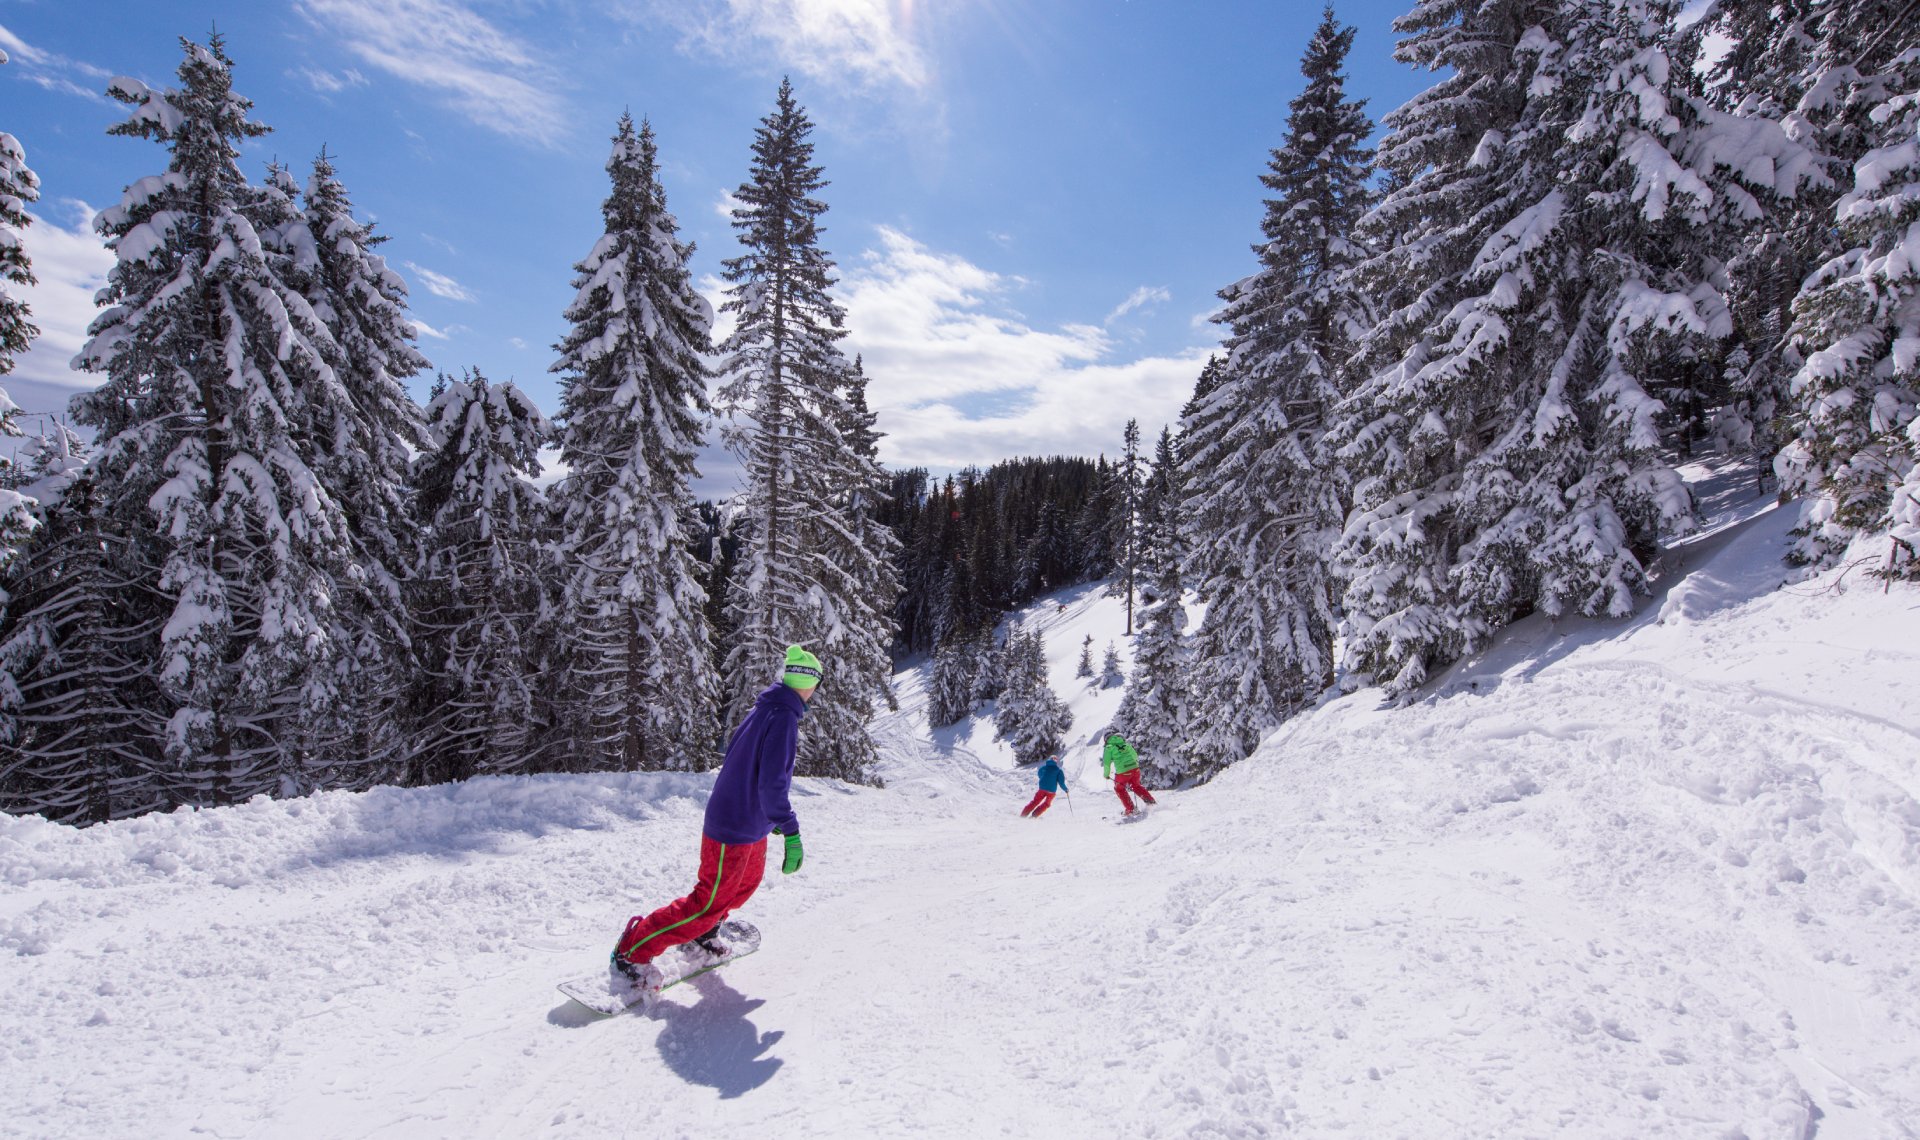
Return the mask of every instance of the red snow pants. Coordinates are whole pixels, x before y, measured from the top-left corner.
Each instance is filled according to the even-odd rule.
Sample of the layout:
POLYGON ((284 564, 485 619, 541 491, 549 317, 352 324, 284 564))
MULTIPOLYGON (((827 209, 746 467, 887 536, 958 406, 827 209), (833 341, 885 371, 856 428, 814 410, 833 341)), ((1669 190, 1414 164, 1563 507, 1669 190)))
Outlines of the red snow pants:
POLYGON ((1114 775, 1114 788, 1127 813, 1133 813, 1135 807, 1128 793, 1130 789, 1140 797, 1146 804, 1153 804, 1157 802, 1151 794, 1143 786, 1139 769, 1135 768, 1127 772, 1114 775))
POLYGON ((752 896, 763 879, 767 840, 742 845, 724 844, 702 835, 697 883, 693 892, 649 914, 631 918, 616 947, 616 953, 636 963, 646 963, 665 950, 706 934, 752 896))
POLYGON ((1044 791, 1037 791, 1034 797, 1020 813, 1023 817, 1030 816, 1037 818, 1044 814, 1055 798, 1056 793, 1044 791))

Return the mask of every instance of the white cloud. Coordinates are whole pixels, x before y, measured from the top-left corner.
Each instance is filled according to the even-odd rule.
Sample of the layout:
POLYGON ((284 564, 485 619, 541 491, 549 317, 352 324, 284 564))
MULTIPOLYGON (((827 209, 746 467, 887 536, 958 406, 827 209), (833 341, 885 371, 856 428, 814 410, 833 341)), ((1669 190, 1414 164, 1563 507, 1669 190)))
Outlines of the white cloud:
POLYGON ((111 76, 105 69, 29 45, 4 26, 0 24, 0 58, 23 71, 22 78, 50 90, 113 105, 104 92, 105 81, 111 76))
POLYGON ((449 300, 472 303, 476 300, 475 295, 455 279, 421 266, 408 260, 404 265, 417 276, 429 291, 435 295, 449 300))
POLYGON ((524 350, 528 348, 528 342, 524 339, 515 335, 514 337, 509 337, 507 343, 512 347, 518 350, 524 350))
POLYGON ((488 129, 530 143, 554 147, 567 128, 563 100, 553 92, 561 85, 561 73, 531 53, 520 39, 510 36, 456 0, 297 0, 299 8, 317 28, 336 35, 364 62, 403 81, 439 92, 448 107, 488 129))
POLYGON ((411 318, 410 323, 420 335, 439 340, 447 340, 451 338, 449 333, 433 327, 426 322, 417 318, 411 318))
POLYGON ((932 85, 932 69, 924 46, 925 30, 917 21, 915 0, 630 0, 625 8, 641 9, 680 31, 684 48, 730 59, 745 54, 766 55, 818 82, 856 88, 895 86, 922 91, 932 85))
MULTIPOLYGON (((846 356, 862 355, 869 380, 868 403, 877 414, 883 462, 896 467, 924 466, 939 472, 1019 455, 1111 455, 1118 450, 1126 420, 1137 417, 1146 436, 1175 421, 1216 338, 1205 328, 1207 345, 1167 355, 1115 359, 1115 343, 1100 325, 1072 321, 1052 329, 1036 328, 1008 303, 1028 282, 1019 276, 994 272, 954 255, 932 250, 896 229, 878 227, 878 242, 844 270, 836 295, 847 311, 846 356)), ((701 495, 711 497, 728 494, 739 478, 732 458, 712 448, 702 459, 701 495)), ((698 282, 699 289, 717 311, 725 298, 725 282, 710 274, 698 282)), ((732 314, 720 314, 714 337, 721 340, 732 327, 732 314)))
POLYGON ((1108 315, 1104 323, 1109 325, 1128 313, 1154 303, 1163 303, 1171 301, 1171 294, 1165 287, 1155 286, 1143 286, 1137 288, 1108 315))
POLYGON ((847 354, 862 353, 871 382, 869 402, 879 416, 883 457, 889 464, 949 469, 1015 455, 1113 453, 1127 419, 1138 418, 1148 435, 1177 419, 1209 350, 1203 346, 1173 355, 1114 361, 1113 343, 1102 327, 1072 322, 1051 330, 1034 328, 1004 304, 1026 282, 929 249, 897 230, 881 227, 878 246, 847 271, 839 292, 848 313, 847 354))
MULTIPOLYGON (((15 288, 31 310, 31 320, 42 331, 26 352, 16 358, 14 371, 2 383, 12 384, 18 378, 71 392, 96 386, 100 378, 72 370, 69 364, 87 340, 87 328, 98 311, 93 299, 104 285, 115 258, 91 228, 95 212, 86 202, 66 198, 57 204, 75 218, 70 229, 47 217, 31 213, 34 221, 19 234, 38 284, 15 288)), ((37 412, 60 409, 29 408, 37 412)), ((16 402, 29 406, 16 394, 16 402)))
POLYGON ((51 66, 56 57, 45 51, 32 47, 4 26, 0 24, 0 62, 12 63, 32 67, 42 67, 51 66))
POLYGON ((320 68, 304 67, 287 72, 290 76, 304 80, 317 91, 323 94, 334 94, 349 88, 368 85, 368 80, 356 69, 347 69, 338 74, 320 68))

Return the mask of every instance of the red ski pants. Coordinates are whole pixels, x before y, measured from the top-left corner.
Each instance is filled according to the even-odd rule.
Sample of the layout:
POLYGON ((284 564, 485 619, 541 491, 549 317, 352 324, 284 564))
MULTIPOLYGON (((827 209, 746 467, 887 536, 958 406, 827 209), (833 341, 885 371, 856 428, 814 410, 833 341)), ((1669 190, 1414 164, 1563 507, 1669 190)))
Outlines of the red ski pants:
POLYGON ((636 963, 646 963, 665 950, 706 934, 752 896, 763 879, 767 840, 742 845, 724 844, 704 835, 701 840, 698 879, 693 892, 649 914, 631 918, 615 949, 617 953, 636 963))
POLYGON ((1023 817, 1030 816, 1037 818, 1044 814, 1055 798, 1056 793, 1045 791, 1037 791, 1034 797, 1020 813, 1023 817))
POLYGON ((1125 810, 1130 813, 1134 810, 1134 805, 1129 795, 1129 789, 1138 795, 1146 804, 1153 804, 1157 802, 1151 794, 1143 787, 1139 768, 1115 775, 1114 788, 1125 810))

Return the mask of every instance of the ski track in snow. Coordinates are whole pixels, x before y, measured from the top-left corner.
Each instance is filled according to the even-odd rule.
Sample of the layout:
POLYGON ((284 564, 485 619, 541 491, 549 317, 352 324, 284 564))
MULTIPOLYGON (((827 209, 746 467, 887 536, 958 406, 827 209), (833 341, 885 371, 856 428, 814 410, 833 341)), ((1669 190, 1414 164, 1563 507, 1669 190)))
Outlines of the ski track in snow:
POLYGON ((1475 1137, 1920 1137, 1920 718, 1911 708, 1920 606, 1914 590, 1820 580, 1775 589, 1785 519, 1750 509, 1679 550, 1682 574, 1628 623, 1528 620, 1403 709, 1357 692, 1283 726, 1257 756, 1123 828, 1092 744, 1120 696, 1072 678, 1081 636, 1118 637, 1120 604, 1084 587, 1029 611, 1047 633, 1053 685, 1077 712, 1065 796, 1038 822, 1016 816, 1033 788, 982 717, 929 734, 917 670, 899 677, 900 710, 875 725, 890 775, 885 790, 801 780, 794 791, 809 857, 798 875, 771 874, 743 914, 766 932, 762 952, 669 991, 654 1015, 594 1019, 552 987, 599 964, 623 922, 690 887, 707 776, 635 774, 501 779, 174 813, 83 830, 0 817, 0 1090, 7 1136, 416 1137, 708 1137, 770 1130, 782 1136, 1475 1137))

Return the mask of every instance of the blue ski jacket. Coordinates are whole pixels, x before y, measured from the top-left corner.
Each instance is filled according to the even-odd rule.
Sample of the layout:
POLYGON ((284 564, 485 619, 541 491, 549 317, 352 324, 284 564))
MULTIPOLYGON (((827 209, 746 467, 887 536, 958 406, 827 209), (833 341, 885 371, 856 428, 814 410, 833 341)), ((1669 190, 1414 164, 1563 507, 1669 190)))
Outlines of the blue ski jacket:
POLYGON ((1057 793, 1065 789, 1066 783, 1063 772, 1056 760, 1050 758, 1044 762, 1038 770, 1039 791, 1057 793))
POLYGON ((759 694, 751 711, 732 736, 706 808, 703 830, 706 836, 724 844, 752 844, 765 838, 772 831, 791 836, 798 833, 797 818, 790 805, 789 794, 798 739, 797 727, 807 705, 794 689, 778 682, 759 694))

